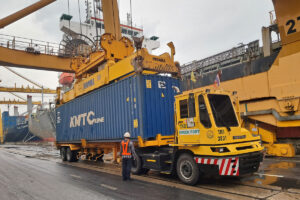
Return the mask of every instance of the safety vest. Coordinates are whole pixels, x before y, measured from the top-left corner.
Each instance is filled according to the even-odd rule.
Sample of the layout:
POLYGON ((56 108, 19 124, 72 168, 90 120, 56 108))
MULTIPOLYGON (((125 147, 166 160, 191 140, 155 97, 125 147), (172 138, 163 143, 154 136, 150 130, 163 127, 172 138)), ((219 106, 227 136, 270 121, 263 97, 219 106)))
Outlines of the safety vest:
POLYGON ((128 139, 125 143, 124 139, 121 144, 122 144, 122 156, 130 156, 131 154, 132 153, 128 152, 129 141, 128 139))

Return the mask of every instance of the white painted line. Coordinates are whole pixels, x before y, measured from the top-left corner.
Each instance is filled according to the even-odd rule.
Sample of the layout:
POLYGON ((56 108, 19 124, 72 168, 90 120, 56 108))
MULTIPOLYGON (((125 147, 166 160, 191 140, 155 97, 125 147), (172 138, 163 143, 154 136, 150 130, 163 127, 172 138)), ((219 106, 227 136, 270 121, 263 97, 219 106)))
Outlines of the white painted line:
POLYGON ((81 176, 76 175, 72 174, 69 175, 75 178, 81 179, 81 176))
POLYGON ((266 176, 277 177, 282 178, 285 176, 281 175, 278 175, 268 174, 254 173, 254 174, 262 176, 266 176))
POLYGON ((111 190, 115 190, 113 191, 117 190, 117 188, 109 185, 103 184, 100 185, 103 187, 111 190))

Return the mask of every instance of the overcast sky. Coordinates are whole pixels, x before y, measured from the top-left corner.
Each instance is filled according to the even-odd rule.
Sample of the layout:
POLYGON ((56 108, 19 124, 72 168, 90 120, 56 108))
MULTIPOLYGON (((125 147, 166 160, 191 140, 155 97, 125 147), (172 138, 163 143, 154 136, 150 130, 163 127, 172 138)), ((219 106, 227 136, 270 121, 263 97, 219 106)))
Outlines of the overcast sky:
MULTIPOLYGON (((153 53, 169 52, 169 48, 165 45, 169 42, 173 40, 176 50, 176 54, 175 59, 182 64, 195 60, 201 59, 234 47, 241 43, 246 43, 258 39, 261 41, 261 26, 269 26, 269 11, 273 10, 272 0, 132 0, 132 8, 133 22, 138 25, 143 26, 145 36, 149 37, 153 35, 160 37, 161 49, 153 53)), ((64 13, 68 13, 67 0, 58 0, 58 1, 0 30, 0 34, 5 34, 48 41, 58 43, 61 41, 62 33, 59 29, 59 18, 64 13)), ((52 72, 14 68, 25 76, 45 86, 53 89, 58 86, 58 77, 56 72, 52 72)), ((7 1, 1 0, 0 14, 0 18, 2 18, 38 0, 11 0, 7 1)), ((30 84, 0 66, 0 86, 13 86, 16 82, 18 86, 30 84)), ((126 21, 126 13, 130 12, 130 0, 119 0, 120 14, 121 20, 126 21)), ((72 20, 79 21, 78 8, 77 0, 70 0, 70 14, 74 16, 72 20)), ((80 0, 81 14, 82 21, 84 21, 85 13, 84 0, 80 0)), ((7 98, 14 98, 11 94, 1 93, 0 99, 7 98)), ((41 100, 41 95, 37 94, 33 94, 34 100, 41 100)), ((2 111, 7 111, 7 106, 1 106, 2 111)), ((19 106, 21 111, 26 111, 25 106, 19 106)), ((27 94, 19 94, 25 98, 27 94)))

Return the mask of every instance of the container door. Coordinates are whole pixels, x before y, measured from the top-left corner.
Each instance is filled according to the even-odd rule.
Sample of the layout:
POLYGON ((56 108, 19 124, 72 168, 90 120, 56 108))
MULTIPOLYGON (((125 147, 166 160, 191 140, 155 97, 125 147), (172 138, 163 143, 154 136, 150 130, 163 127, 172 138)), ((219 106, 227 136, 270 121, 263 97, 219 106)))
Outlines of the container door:
POLYGON ((199 124, 199 120, 197 120, 197 115, 195 107, 195 103, 194 94, 192 93, 188 95, 190 96, 182 97, 178 98, 176 102, 176 110, 178 110, 177 114, 177 118, 178 142, 180 144, 192 144, 199 143, 199 138, 200 132, 198 124, 199 124))
POLYGON ((197 127, 199 128, 200 132, 200 143, 205 144, 210 144, 214 142, 213 132, 211 128, 212 128, 212 124, 210 118, 204 96, 201 94, 197 96, 196 110, 198 111, 197 121, 198 119, 197 127))

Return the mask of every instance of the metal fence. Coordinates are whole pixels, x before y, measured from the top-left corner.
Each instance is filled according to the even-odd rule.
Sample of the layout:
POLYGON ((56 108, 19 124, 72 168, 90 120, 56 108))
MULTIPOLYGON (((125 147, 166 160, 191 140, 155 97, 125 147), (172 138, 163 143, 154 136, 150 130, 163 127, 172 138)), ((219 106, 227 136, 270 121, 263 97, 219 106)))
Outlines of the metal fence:
POLYGON ((61 45, 56 43, 39 40, 37 40, 21 37, 13 36, 2 34, 0 34, 0 46, 12 49, 30 52, 31 53, 38 53, 52 55, 60 55, 60 54, 62 50, 63 49, 61 45))
POLYGON ((259 55, 259 42, 258 40, 251 42, 248 44, 243 44, 239 46, 226 51, 220 53, 201 60, 195 61, 190 62, 183 65, 182 64, 181 70, 181 74, 187 74, 192 72, 193 71, 198 70, 202 70, 203 72, 210 71, 212 71, 209 68, 217 70, 218 64, 223 63, 234 61, 234 62, 243 60, 244 55, 248 54, 250 57, 259 55))

